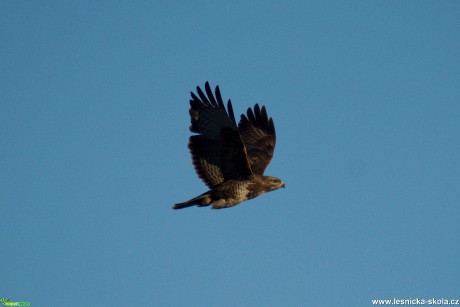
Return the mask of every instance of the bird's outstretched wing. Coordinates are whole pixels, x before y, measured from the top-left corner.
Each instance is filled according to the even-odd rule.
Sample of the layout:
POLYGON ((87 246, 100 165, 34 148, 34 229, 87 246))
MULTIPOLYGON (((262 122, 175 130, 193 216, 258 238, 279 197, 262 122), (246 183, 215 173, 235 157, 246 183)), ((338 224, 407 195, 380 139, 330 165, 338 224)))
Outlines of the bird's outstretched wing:
POLYGON ((242 115, 239 124, 239 131, 243 142, 246 148, 249 162, 252 172, 258 175, 262 175, 272 158, 276 142, 276 134, 274 124, 272 118, 269 119, 264 105, 261 109, 257 103, 254 107, 254 111, 249 107, 247 111, 247 116, 242 115))
POLYGON ((188 145, 191 153, 194 166, 198 175, 208 187, 213 187, 225 181, 249 178, 252 174, 244 146, 237 127, 230 99, 227 104, 228 111, 225 109, 218 85, 214 95, 207 81, 205 87, 206 94, 197 86, 197 96, 191 92, 192 99, 190 100, 191 110, 190 108, 191 123, 190 130, 199 134, 191 136, 188 145))

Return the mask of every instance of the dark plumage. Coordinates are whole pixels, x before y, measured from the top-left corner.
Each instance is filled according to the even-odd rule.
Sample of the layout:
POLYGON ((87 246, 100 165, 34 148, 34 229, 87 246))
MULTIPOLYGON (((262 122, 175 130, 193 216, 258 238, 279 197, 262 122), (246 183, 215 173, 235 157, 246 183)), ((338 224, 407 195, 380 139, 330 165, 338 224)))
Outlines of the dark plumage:
POLYGON ((276 141, 276 134, 273 119, 268 117, 265 107, 260 108, 257 103, 253 109, 248 108, 247 115, 242 115, 237 126, 231 103, 228 99, 226 110, 218 85, 215 89, 215 97, 207 81, 205 87, 206 94, 197 86, 197 96, 192 92, 190 101, 191 131, 198 134, 190 137, 188 146, 191 152, 193 164, 198 175, 210 189, 210 190, 186 202, 175 204, 173 209, 180 209, 195 205, 200 206, 211 206, 216 209, 234 206, 244 201, 285 186, 283 182, 278 178, 262 175, 272 158, 276 141))

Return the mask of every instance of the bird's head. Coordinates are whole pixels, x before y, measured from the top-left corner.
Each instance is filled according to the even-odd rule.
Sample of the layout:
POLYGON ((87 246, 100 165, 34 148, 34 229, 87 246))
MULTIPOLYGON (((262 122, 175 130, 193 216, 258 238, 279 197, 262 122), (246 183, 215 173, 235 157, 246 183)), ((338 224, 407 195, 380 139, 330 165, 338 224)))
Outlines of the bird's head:
POLYGON ((285 183, 281 180, 278 178, 270 176, 264 176, 264 183, 268 190, 271 191, 281 188, 285 188, 285 183))

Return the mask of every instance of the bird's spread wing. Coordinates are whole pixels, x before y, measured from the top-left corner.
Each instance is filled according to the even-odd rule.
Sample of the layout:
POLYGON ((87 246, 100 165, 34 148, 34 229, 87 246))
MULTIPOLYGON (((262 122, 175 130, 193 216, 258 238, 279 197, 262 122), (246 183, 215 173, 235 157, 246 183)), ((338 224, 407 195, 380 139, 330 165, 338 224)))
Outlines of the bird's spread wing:
POLYGON ((197 96, 191 92, 192 99, 190 100, 191 110, 190 108, 191 123, 190 130, 199 134, 190 137, 189 146, 191 153, 194 166, 198 175, 208 187, 213 187, 225 181, 235 179, 244 179, 250 177, 252 174, 248 161, 246 150, 239 134, 230 99, 227 104, 228 112, 226 110, 222 100, 219 88, 215 88, 215 98, 207 81, 205 87, 206 94, 197 86, 197 96))
POLYGON ((264 106, 261 109, 257 103, 254 107, 254 111, 249 107, 247 111, 247 117, 243 114, 239 123, 239 128, 240 134, 247 151, 247 154, 250 166, 254 174, 262 175, 272 158, 276 142, 276 134, 274 124, 272 118, 268 118, 266 110, 264 106))

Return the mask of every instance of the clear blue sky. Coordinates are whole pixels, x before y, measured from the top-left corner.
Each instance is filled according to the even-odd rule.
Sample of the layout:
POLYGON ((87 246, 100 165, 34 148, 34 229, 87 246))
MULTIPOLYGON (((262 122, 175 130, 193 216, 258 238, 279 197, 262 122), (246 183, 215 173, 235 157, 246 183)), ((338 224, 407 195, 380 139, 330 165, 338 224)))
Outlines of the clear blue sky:
POLYGON ((134 1, 5 1, 0 2, 1 67, 0 116, 0 242, 2 247, 0 267, 0 297, 31 302, 33 306, 368 306, 372 298, 460 298, 460 18, 459 1, 134 1), (220 85, 224 99, 231 98, 237 116, 258 102, 266 106, 278 131, 277 148, 267 174, 283 178, 287 187, 226 210, 193 207, 176 212, 169 207, 207 190, 194 171, 187 147, 189 120, 189 92, 208 81, 220 85))

